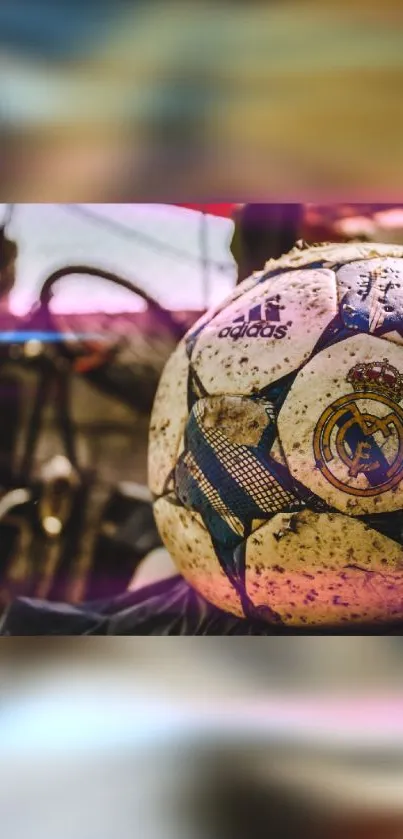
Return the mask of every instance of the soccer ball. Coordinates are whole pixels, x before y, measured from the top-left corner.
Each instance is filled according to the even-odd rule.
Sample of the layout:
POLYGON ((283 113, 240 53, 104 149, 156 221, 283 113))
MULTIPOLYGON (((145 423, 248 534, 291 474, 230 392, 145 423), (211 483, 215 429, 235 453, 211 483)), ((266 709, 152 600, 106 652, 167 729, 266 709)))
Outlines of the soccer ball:
POLYGON ((201 318, 180 343, 163 370, 151 418, 149 453, 149 484, 154 497, 155 518, 163 540, 183 577, 212 604, 235 615, 294 627, 392 621, 403 618, 403 252, 403 247, 379 244, 330 244, 307 247, 303 243, 242 283, 225 302, 201 318))

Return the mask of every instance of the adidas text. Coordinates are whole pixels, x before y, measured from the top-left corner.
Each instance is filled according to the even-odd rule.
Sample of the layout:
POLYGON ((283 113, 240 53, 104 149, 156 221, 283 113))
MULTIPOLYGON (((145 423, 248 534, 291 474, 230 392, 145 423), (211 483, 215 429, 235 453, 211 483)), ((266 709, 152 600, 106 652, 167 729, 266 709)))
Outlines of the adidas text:
POLYGON ((218 338, 231 338, 235 340, 246 337, 251 338, 269 338, 280 339, 285 337, 289 328, 292 324, 291 321, 285 324, 271 323, 265 321, 255 322, 239 324, 233 326, 229 326, 222 328, 218 334, 218 338))

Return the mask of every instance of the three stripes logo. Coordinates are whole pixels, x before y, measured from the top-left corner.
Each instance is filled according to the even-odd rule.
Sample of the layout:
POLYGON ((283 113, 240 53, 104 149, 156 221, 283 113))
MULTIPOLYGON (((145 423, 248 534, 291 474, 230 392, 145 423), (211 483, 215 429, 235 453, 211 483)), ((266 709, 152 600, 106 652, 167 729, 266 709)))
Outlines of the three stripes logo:
POLYGON ((251 338, 259 337, 280 339, 285 337, 292 322, 282 322, 281 314, 285 307, 281 303, 280 294, 251 307, 246 314, 238 315, 233 321, 231 326, 226 326, 219 331, 218 338, 231 338, 235 340, 246 337, 251 338))

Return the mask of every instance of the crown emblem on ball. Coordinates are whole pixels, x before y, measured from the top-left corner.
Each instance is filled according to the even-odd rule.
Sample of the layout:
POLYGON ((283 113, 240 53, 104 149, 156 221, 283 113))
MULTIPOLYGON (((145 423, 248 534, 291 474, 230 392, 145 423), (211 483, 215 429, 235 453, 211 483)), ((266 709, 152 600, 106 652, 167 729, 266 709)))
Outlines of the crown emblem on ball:
POLYGON ((387 359, 369 363, 359 363, 352 368, 349 372, 346 379, 353 387, 354 391, 367 391, 382 395, 394 401, 399 402, 403 397, 403 377, 398 370, 389 363, 387 359))

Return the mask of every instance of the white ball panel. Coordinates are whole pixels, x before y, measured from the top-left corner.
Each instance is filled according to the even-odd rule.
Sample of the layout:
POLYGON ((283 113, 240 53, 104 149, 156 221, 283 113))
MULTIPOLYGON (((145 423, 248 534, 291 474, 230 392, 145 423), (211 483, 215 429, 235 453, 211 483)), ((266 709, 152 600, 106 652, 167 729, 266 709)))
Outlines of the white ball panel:
POLYGON ((324 261, 330 267, 345 262, 382 256, 391 257, 403 257, 403 246, 378 243, 330 243, 314 245, 309 247, 298 245, 288 253, 275 260, 269 260, 265 266, 265 272, 277 270, 279 268, 302 268, 315 261, 324 261))
POLYGON ((239 597, 220 565, 215 552, 209 535, 199 515, 180 506, 177 502, 172 503, 169 496, 157 500, 154 506, 155 519, 162 539, 172 557, 179 572, 192 586, 196 590, 214 605, 239 617, 244 617, 243 611, 239 597))
POLYGON ((233 289, 231 293, 228 295, 219 303, 216 306, 212 307, 193 324, 185 337, 189 336, 203 327, 216 316, 225 310, 228 305, 238 300, 250 289, 256 286, 257 283, 263 272, 254 272, 251 276, 247 278, 233 289))
POLYGON ((318 514, 307 510, 299 513, 277 515, 248 538, 246 552, 247 578, 247 594, 255 606, 268 606, 287 624, 296 626, 301 625, 336 624, 348 621, 355 623, 403 618, 403 549, 396 543, 356 520, 340 514, 318 514))
POLYGON ((370 334, 375 334, 395 343, 402 344, 403 340, 401 334, 403 326, 403 259, 380 257, 343 265, 336 273, 339 303, 340 302, 342 319, 348 327, 356 327, 370 334))
POLYGON ((160 380, 156 395, 150 422, 148 458, 148 481, 151 492, 157 495, 162 494, 168 475, 174 469, 183 433, 188 415, 187 393, 189 364, 183 340, 175 350, 165 367, 160 380))
POLYGON ((197 340, 192 357, 192 366, 209 394, 247 395, 276 381, 299 367, 309 356, 323 331, 336 314, 337 308, 335 275, 331 271, 318 269, 291 272, 268 279, 250 290, 238 301, 231 304, 207 325, 197 340))

